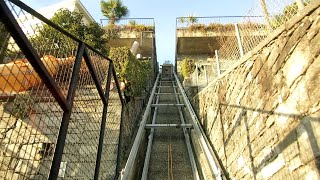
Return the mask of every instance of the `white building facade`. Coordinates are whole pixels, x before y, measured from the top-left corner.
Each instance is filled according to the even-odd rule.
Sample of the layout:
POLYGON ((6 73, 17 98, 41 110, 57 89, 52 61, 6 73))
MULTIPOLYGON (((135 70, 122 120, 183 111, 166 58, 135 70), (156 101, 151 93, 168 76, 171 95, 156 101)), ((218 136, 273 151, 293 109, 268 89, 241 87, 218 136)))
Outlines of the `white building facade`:
MULTIPOLYGON (((84 24, 89 24, 95 21, 80 1, 81 0, 65 0, 58 3, 48 6, 42 8, 37 10, 36 11, 48 19, 52 18, 57 11, 61 9, 67 9, 71 11, 77 11, 83 14, 83 19, 82 19, 84 24)), ((30 14, 26 14, 28 15, 22 15, 17 17, 17 20, 20 25, 27 36, 33 36, 36 32, 38 28, 42 26, 42 21, 35 17, 30 14)))

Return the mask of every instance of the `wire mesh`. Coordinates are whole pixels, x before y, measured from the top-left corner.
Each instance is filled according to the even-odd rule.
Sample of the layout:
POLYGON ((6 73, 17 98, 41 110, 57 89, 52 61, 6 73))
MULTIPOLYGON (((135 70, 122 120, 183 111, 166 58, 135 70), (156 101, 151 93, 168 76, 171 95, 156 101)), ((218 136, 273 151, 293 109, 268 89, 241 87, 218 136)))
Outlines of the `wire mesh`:
MULTIPOLYGON (((103 155, 101 159, 100 176, 101 177, 105 179, 114 179, 114 173, 116 169, 118 153, 120 133, 121 119, 121 114, 122 108, 118 93, 118 90, 114 83, 112 83, 110 86, 109 98, 108 105, 107 117, 104 140, 102 152, 103 155)), ((115 81, 115 80, 112 76, 111 82, 116 82, 115 81)))
POLYGON ((305 6, 311 2, 313 0, 266 0, 262 1, 256 1, 253 7, 249 10, 248 15, 257 15, 262 16, 265 18, 265 22, 269 29, 272 30, 276 28, 287 21, 299 12, 299 6, 297 2, 300 2, 305 6))
POLYGON ((4 26, 0 21, 1 33, 6 34, 6 41, 2 41, 0 72, 0 155, 0 179, 46 179, 49 173, 54 152, 61 121, 63 114, 62 110, 40 78, 18 47, 8 31, 7 32, 4 26))
POLYGON ((105 88, 107 81, 107 76, 109 64, 109 60, 106 59, 102 57, 93 51, 89 49, 88 52, 93 66, 96 72, 99 83, 100 85, 101 83, 102 88, 105 88))
MULTIPOLYGON (((48 179, 50 170, 57 167, 51 167, 55 151, 62 118, 65 113, 43 82, 37 71, 29 62, 3 23, 0 21, 0 105, 0 179, 48 179)), ((94 72, 100 86, 105 90, 108 75, 109 61, 88 47, 87 51, 94 71, 90 71, 83 57, 81 64, 78 83, 76 88, 71 117, 68 129, 58 177, 62 178, 83 179, 93 179, 95 171, 101 124, 104 105, 93 79, 94 72)), ((75 40, 53 27, 43 22, 37 17, 11 2, 5 2, 38 55, 61 92, 66 97, 68 93, 76 54, 80 41, 75 40)), ((118 143, 120 134, 122 104, 113 78, 112 89, 108 105, 107 118, 107 124, 102 155, 100 178, 110 178, 116 175, 118 143)))
MULTIPOLYGON (((71 76, 73 63, 74 63, 76 51, 79 44, 73 40, 59 31, 48 25, 42 22, 35 16, 22 9, 11 2, 7 0, 7 4, 13 14, 17 17, 17 21, 34 48, 49 72, 50 74, 58 85, 63 95, 66 97, 68 91, 69 85, 69 80, 71 76)), ((17 44, 12 43, 11 47, 7 47, 11 49, 17 44)))
POLYGON ((77 87, 75 95, 74 103, 66 140, 65 146, 62 158, 62 161, 65 165, 65 171, 60 173, 59 177, 70 178, 80 178, 89 179, 93 178, 94 174, 95 165, 97 154, 97 149, 99 140, 100 126, 102 118, 103 104, 101 99, 97 91, 93 80, 85 63, 82 63, 81 67, 82 71, 79 78, 77 87))
MULTIPOLYGON (((187 17, 178 17, 176 20, 177 34, 177 38, 184 37, 209 37, 215 39, 213 45, 209 45, 210 52, 206 62, 202 62, 203 60, 202 54, 192 54, 192 59, 195 59, 198 65, 191 75, 191 85, 202 87, 204 86, 213 79, 217 77, 217 74, 211 73, 211 69, 216 69, 215 63, 210 63, 211 55, 215 59, 214 51, 218 50, 220 69, 221 73, 242 57, 241 51, 245 54, 252 50, 254 48, 271 33, 278 27, 283 24, 300 11, 303 7, 299 7, 298 0, 263 0, 261 1, 255 1, 255 3, 246 16, 226 16, 204 17, 195 17, 191 16, 187 17)), ((307 5, 313 0, 301 0, 303 6, 307 5)), ((183 54, 179 55, 178 60, 183 59, 183 54)))

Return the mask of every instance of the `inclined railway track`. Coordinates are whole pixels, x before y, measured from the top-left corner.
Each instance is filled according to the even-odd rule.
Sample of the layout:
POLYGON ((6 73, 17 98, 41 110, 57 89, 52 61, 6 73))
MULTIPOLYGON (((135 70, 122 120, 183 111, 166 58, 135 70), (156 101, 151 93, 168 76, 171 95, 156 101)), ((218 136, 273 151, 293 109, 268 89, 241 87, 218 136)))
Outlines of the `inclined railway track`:
POLYGON ((207 140, 195 114, 180 82, 174 73, 172 74, 159 74, 154 85, 153 89, 138 131, 125 168, 122 175, 122 179, 133 179, 138 177, 132 175, 135 173, 138 154, 141 150, 142 139, 146 139, 147 143, 146 152, 144 157, 142 173, 140 178, 143 180, 150 179, 155 180, 165 179, 174 180, 172 179, 186 180, 195 179, 193 180, 206 179, 225 179, 221 171, 211 148, 208 144, 207 140), (194 147, 191 136, 191 130, 193 135, 200 145, 202 154, 204 154, 208 164, 212 173, 212 177, 207 177, 200 171, 199 162, 197 162, 194 147), (189 119, 186 119, 186 114, 188 114, 189 119), (147 134, 147 139, 143 137, 147 134))

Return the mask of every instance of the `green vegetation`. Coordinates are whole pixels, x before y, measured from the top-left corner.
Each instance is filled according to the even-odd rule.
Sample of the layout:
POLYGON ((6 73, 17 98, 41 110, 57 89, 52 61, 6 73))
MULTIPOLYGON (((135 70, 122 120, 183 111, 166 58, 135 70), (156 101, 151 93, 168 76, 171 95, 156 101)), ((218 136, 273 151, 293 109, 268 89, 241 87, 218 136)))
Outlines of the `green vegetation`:
MULTIPOLYGON (((82 22, 83 14, 76 11, 72 12, 66 9, 61 9, 55 13, 51 20, 52 21, 70 33, 74 35, 88 44, 94 48, 104 53, 108 52, 105 45, 107 41, 106 39, 102 37, 105 33, 103 29, 96 22, 86 25, 82 22)), ((32 41, 37 49, 42 53, 52 53, 51 51, 58 48, 60 53, 66 53, 70 54, 71 52, 75 51, 74 47, 77 47, 77 43, 65 35, 48 25, 44 24, 37 32, 37 36, 32 38, 32 41)))
MULTIPOLYGON (((207 32, 213 32, 211 31, 220 32, 226 32, 235 31, 235 25, 233 24, 229 24, 213 23, 207 24, 209 25, 196 23, 188 26, 188 30, 192 32, 199 31, 204 33, 207 32)), ((243 23, 239 24, 239 28, 240 27, 243 29, 256 29, 257 27, 264 28, 265 26, 265 25, 257 23, 247 22, 245 23, 243 23)))
MULTIPOLYGON (((269 29, 275 29, 291 18, 299 11, 298 6, 299 5, 295 2, 285 7, 282 12, 272 17, 270 17, 266 4, 265 0, 260 0, 264 16, 268 24, 269 29)), ((308 3, 310 3, 310 0, 308 0, 304 2, 305 7, 308 3)))
POLYGON ((182 24, 187 23, 187 27, 188 26, 192 25, 198 22, 198 18, 197 18, 194 16, 192 15, 187 16, 189 17, 180 17, 178 20, 178 22, 182 24))
POLYGON ((149 60, 143 61, 137 60, 134 56, 130 51, 131 50, 127 47, 120 47, 116 48, 111 48, 109 54, 109 58, 113 60, 115 68, 116 71, 119 77, 119 80, 124 82, 126 85, 126 90, 125 92, 127 96, 140 96, 147 86, 148 80, 151 74, 152 69, 151 64, 149 60))
MULTIPOLYGON (((297 12, 299 11, 298 6, 296 2, 295 2, 290 5, 286 6, 282 12, 276 15, 272 18, 271 18, 269 22, 272 29, 275 29, 281 25, 286 21, 293 17, 296 13, 297 12)), ((304 4, 307 5, 307 3, 304 4)))
POLYGON ((6 54, 7 49, 8 45, 8 41, 10 37, 10 35, 5 28, 4 24, 1 21, 0 24, 0 64, 2 64, 5 56, 6 54))
POLYGON ((123 31, 137 32, 150 31, 154 31, 154 26, 148 26, 141 24, 137 24, 136 21, 132 20, 133 21, 130 21, 128 25, 110 25, 110 24, 104 27, 103 28, 105 33, 104 33, 103 37, 108 41, 110 41, 110 39, 113 39, 118 37, 120 32, 123 31))
POLYGON ((190 77, 190 76, 194 71, 196 67, 195 65, 195 61, 191 59, 187 58, 185 58, 182 62, 181 69, 182 67, 182 74, 184 78, 189 77, 190 77))
POLYGON ((17 95, 13 102, 9 102, 5 104, 5 110, 9 112, 10 114, 16 118, 21 119, 28 117, 33 108, 34 101, 29 94, 19 93, 21 94, 17 95))
POLYGON ((119 29, 123 30, 136 31, 134 32, 150 31, 154 31, 154 26, 148 26, 141 24, 136 24, 138 23, 132 24, 129 23, 128 25, 123 25, 119 27, 119 29))
POLYGON ((129 11, 127 7, 122 4, 121 0, 109 0, 107 1, 101 1, 101 10, 102 14, 110 20, 109 23, 110 25, 114 25, 120 18, 125 17, 128 15, 129 11))

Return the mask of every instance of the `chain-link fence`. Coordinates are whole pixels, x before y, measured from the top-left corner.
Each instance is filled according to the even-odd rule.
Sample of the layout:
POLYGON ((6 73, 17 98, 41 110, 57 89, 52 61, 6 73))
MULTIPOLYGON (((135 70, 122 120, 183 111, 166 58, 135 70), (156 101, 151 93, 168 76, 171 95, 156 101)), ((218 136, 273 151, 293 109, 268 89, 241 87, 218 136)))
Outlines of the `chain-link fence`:
POLYGON ((123 101, 113 66, 112 61, 78 39, 51 22, 18 0, 0 1, 0 79, 0 179, 46 179, 51 178, 94 179, 92 178, 112 179, 118 174, 119 157, 118 155, 122 125, 121 116, 123 101))
MULTIPOLYGON (((195 17, 191 16, 187 17, 179 17, 176 19, 177 29, 177 38, 190 37, 202 37, 213 38, 213 45, 208 44, 210 50, 207 60, 203 60, 202 54, 193 54, 189 58, 197 60, 196 67, 191 75, 191 80, 190 85, 195 86, 204 87, 213 79, 217 77, 218 73, 211 73, 213 72, 224 71, 234 63, 239 60, 242 56, 250 51, 255 47, 278 27, 290 19, 313 0, 262 0, 260 1, 255 1, 253 8, 251 8, 246 16, 228 16, 206 17, 195 17), (220 69, 216 67, 220 65, 220 69), (201 58, 197 58, 198 55, 201 58)), ((181 55, 177 58, 181 60, 181 55)))

